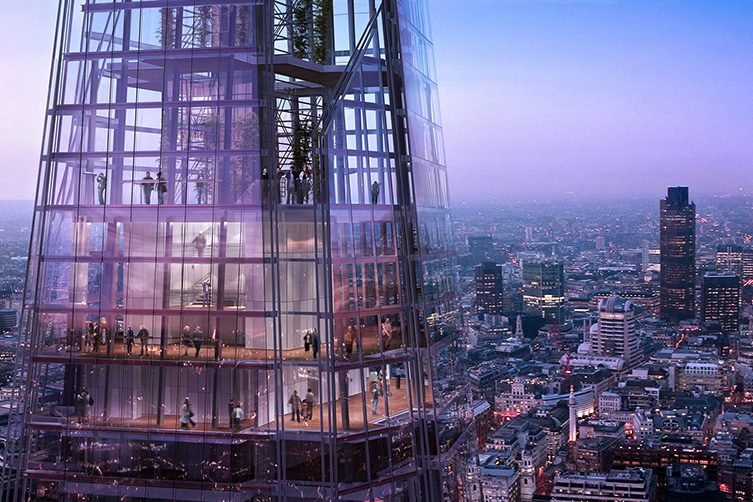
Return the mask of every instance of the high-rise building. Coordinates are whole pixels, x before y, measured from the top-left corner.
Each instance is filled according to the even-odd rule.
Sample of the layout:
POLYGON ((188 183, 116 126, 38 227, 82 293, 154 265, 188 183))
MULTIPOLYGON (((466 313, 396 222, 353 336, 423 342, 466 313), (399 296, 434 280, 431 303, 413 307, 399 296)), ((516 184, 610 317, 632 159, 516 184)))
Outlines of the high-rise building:
POLYGON ((539 312, 546 320, 561 323, 563 319, 564 297, 564 267, 562 261, 545 260, 541 261, 523 261, 523 297, 527 308, 539 312))
POLYGON ((593 353, 604 356, 615 356, 623 358, 627 366, 632 366, 638 363, 641 358, 639 343, 637 336, 637 322, 633 303, 618 296, 613 296, 599 302, 598 313, 598 323, 592 331, 591 341, 593 353))
POLYGON ((426 1, 377 0, 373 2, 188 0, 134 1, 61 0, 44 150, 41 163, 17 374, 22 396, 14 410, 8 447, 20 459, 8 481, 17 498, 96 498, 208 500, 464 500, 468 494, 467 466, 476 466, 470 389, 466 376, 461 314, 454 284, 446 173, 426 1))
POLYGON ((496 263, 490 262, 484 262, 476 267, 475 271, 476 291, 476 304, 479 317, 482 318, 487 315, 503 315, 503 295, 504 291, 503 284, 502 267, 496 263))
POLYGON ((660 287, 661 317, 673 321, 695 318, 695 280, 696 276, 695 259, 695 203, 689 202, 688 187, 669 187, 667 197, 660 201, 660 230, 661 278, 660 287))
POLYGON ((700 319, 704 322, 718 322, 724 332, 738 331, 740 322, 740 278, 732 273, 707 273, 702 278, 700 319))
POLYGON ((728 244, 718 246, 716 250, 715 260, 717 270, 723 272, 731 272, 739 276, 742 282, 753 279, 753 249, 741 246, 728 244))

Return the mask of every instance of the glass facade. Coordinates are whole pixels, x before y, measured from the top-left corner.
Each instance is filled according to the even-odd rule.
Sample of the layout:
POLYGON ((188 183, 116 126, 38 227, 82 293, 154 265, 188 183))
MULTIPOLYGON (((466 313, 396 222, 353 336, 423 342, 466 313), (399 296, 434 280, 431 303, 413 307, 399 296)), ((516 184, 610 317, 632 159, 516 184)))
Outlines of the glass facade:
POLYGON ((660 261, 661 269, 660 290, 661 316, 671 321, 678 321, 694 318, 696 313, 696 297, 695 293, 696 281, 695 247, 696 233, 696 205, 689 201, 688 187, 668 187, 668 196, 660 201, 660 261))
POLYGON ((426 0, 212 0, 61 0, 57 41, 37 199, 18 373, 22 395, 11 423, 10 447, 18 452, 19 465, 10 479, 16 497, 218 500, 473 500, 475 439, 465 368, 463 336, 454 280, 442 135, 426 0))

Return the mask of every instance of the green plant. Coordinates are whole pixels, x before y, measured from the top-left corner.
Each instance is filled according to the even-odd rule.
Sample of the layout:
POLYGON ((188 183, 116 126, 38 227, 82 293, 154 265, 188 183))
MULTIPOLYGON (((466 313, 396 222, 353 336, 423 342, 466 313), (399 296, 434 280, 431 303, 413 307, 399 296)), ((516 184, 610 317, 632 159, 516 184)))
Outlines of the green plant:
POLYGON ((313 60, 318 63, 325 64, 328 62, 330 43, 330 26, 332 14, 332 0, 315 0, 314 11, 314 20, 313 27, 314 35, 313 60))
POLYGON ((163 49, 173 48, 175 43, 176 29, 176 14, 175 9, 164 7, 160 9, 160 25, 157 33, 160 44, 163 49))
MULTIPOLYGON (((259 144, 257 120, 256 114, 250 111, 236 116, 233 122, 233 129, 232 140, 234 149, 249 150, 257 148, 259 144)), ((245 192, 254 180, 254 174, 249 165, 249 157, 239 156, 233 158, 231 163, 232 169, 233 189, 236 200, 240 199, 245 192)))
POLYGON ((313 6, 313 0, 297 0, 292 7, 292 17, 291 34, 293 49, 293 55, 298 58, 302 59, 308 57, 310 52, 311 46, 309 38, 309 26, 310 16, 313 6))
POLYGON ((212 23, 213 15, 213 6, 202 6, 197 8, 197 13, 195 21, 195 31, 196 45, 199 47, 207 47, 211 46, 212 23))
POLYGON ((311 139, 313 130, 309 120, 302 121, 298 120, 294 124, 294 128, 292 142, 291 169, 296 178, 309 164, 311 153, 311 139))
POLYGON ((248 5, 238 6, 237 15, 236 40, 236 45, 241 46, 248 46, 251 42, 251 38, 248 30, 250 15, 250 8, 248 5))

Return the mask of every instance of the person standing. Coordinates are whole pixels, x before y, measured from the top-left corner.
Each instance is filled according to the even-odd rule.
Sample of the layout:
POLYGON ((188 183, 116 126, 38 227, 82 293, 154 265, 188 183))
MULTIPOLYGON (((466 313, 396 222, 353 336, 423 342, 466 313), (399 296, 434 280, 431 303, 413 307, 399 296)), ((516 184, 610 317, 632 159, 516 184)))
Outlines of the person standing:
POLYGON ((290 205, 295 202, 295 194, 296 180, 295 176, 291 170, 286 176, 287 185, 287 204, 290 205))
POLYGON ((99 205, 105 205, 106 194, 107 184, 107 177, 105 173, 99 173, 96 177, 98 195, 99 205))
POLYGON ((202 168, 198 174, 198 178, 195 185, 197 196, 197 202, 199 205, 203 204, 207 204, 207 181, 206 179, 207 175, 206 170, 202 168))
POLYGON ((203 332, 198 324, 192 334, 193 345, 195 349, 195 358, 198 358, 201 350, 203 339, 203 332))
POLYGON ((203 258, 205 249, 207 244, 207 240, 203 232, 198 233, 192 241, 198 258, 203 258))
POLYGON ((243 417, 243 412, 240 401, 236 401, 233 413, 233 427, 234 431, 239 432, 241 429, 241 424, 243 417))
POLYGON ((157 183, 158 201, 158 205, 164 205, 164 198, 167 191, 167 185, 166 181, 163 177, 162 171, 161 170, 157 172, 156 183, 157 183))
POLYGON ((181 333, 181 345, 185 348, 184 351, 183 357, 188 357, 188 349, 194 347, 190 326, 186 325, 183 329, 181 333))
POLYGON ((400 365, 395 368, 396 371, 392 372, 395 379, 397 389, 401 388, 402 371, 403 371, 402 365, 400 365))
POLYGON ((355 339, 355 329, 353 325, 349 325, 346 329, 346 331, 344 336, 345 356, 346 359, 350 359, 353 351, 353 347, 355 339))
POLYGON ((95 323, 93 326, 93 352, 98 352, 99 350, 101 339, 101 332, 100 328, 99 323, 95 323))
POLYGON ((263 200, 264 204, 269 202, 270 185, 269 173, 266 167, 262 169, 261 179, 262 185, 263 200))
POLYGON ((93 404, 93 399, 87 392, 85 388, 82 388, 76 396, 74 405, 78 423, 81 424, 88 422, 88 410, 91 401, 92 406, 93 404))
POLYGON ((189 423, 191 427, 196 427, 196 423, 193 419, 194 414, 191 408, 190 399, 186 397, 181 408, 180 429, 189 429, 189 423))
POLYGON ((130 325, 128 326, 125 337, 127 355, 131 355, 135 339, 134 332, 130 325))
POLYGON ((313 329, 313 332, 311 336, 311 343, 313 354, 313 359, 317 359, 320 347, 320 340, 317 329, 313 329))
POLYGON ((306 419, 311 420, 313 416, 313 413, 315 398, 311 388, 309 388, 305 397, 306 409, 306 419))
POLYGON ((202 301, 205 306, 211 306, 211 284, 208 279, 203 281, 202 286, 202 290, 203 296, 202 301))
POLYGON ((377 386, 375 382, 373 385, 372 383, 372 414, 375 415, 377 414, 378 403, 380 394, 377 386))
POLYGON ((296 204, 302 205, 304 201, 304 196, 303 187, 305 176, 305 172, 301 171, 297 177, 295 181, 296 199, 296 204))
POLYGON ((234 412, 236 407, 235 400, 231 398, 228 403, 227 405, 228 413, 228 422, 230 430, 234 429, 234 412))
POLYGON ((302 204, 308 204, 309 202, 311 189, 312 187, 310 174, 304 171, 303 176, 301 183, 302 195, 302 204))
POLYGON ((392 327, 391 322, 389 316, 386 316, 381 326, 382 330, 382 349, 387 350, 390 344, 392 336, 392 327))
POLYGON ((141 325, 138 335, 141 347, 141 356, 148 355, 148 350, 147 345, 149 336, 149 332, 144 325, 141 325))
POLYGON ((147 205, 151 205, 151 195, 154 188, 154 179, 151 175, 149 171, 147 171, 146 174, 142 180, 142 187, 144 203, 147 205))
POLYGON ((297 390, 294 390, 288 402, 291 407, 291 421, 301 422, 301 410, 302 402, 297 390))
POLYGON ((378 203, 378 199, 380 191, 380 186, 378 182, 374 181, 371 186, 371 198, 372 204, 376 205, 378 203))

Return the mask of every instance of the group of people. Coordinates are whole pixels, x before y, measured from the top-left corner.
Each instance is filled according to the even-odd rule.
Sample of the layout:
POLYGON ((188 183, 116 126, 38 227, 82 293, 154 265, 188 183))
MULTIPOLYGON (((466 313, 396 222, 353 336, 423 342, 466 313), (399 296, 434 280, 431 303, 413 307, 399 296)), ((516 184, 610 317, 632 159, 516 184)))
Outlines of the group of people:
MULTIPOLYGON (((142 186, 143 202, 149 206, 151 203, 152 192, 156 190, 159 205, 164 204, 165 198, 165 194, 167 191, 167 183, 160 169, 154 179, 148 170, 140 183, 142 186)), ((98 201, 100 205, 105 205, 108 182, 108 178, 106 173, 102 172, 96 175, 96 179, 98 201)))
POLYGON ((152 177, 150 172, 148 170, 141 182, 143 194, 143 200, 145 204, 150 205, 152 193, 156 188, 157 193, 158 205, 163 205, 167 191, 167 183, 163 176, 162 171, 159 170, 156 175, 156 179, 152 177))
POLYGON ((73 329, 70 330, 69 343, 72 347, 74 345, 73 340, 77 338, 79 341, 79 350, 84 351, 97 353, 103 345, 110 354, 112 351, 114 342, 119 339, 125 344, 127 354, 132 355, 134 346, 138 337, 140 343, 142 356, 148 354, 148 346, 149 332, 143 324, 136 334, 130 325, 124 330, 122 325, 118 323, 113 336, 112 328, 103 320, 102 322, 86 322, 84 330, 80 329, 77 334, 73 329))
POLYGON ((181 333, 181 345, 185 348, 184 357, 188 357, 188 350, 191 348, 195 349, 194 358, 198 358, 200 353, 204 338, 204 334, 200 326, 197 325, 192 332, 190 326, 184 326, 184 327, 181 333))
POLYGON ((240 401, 234 400, 231 398, 228 404, 229 428, 237 432, 241 430, 241 425, 243 420, 244 414, 241 403, 240 401))
POLYGON ((311 420, 313 417, 315 397, 311 388, 308 388, 307 392, 303 400, 295 389, 289 399, 288 403, 291 407, 291 421, 296 421, 298 422, 311 420))
POLYGON ((312 351, 313 359, 317 359, 320 348, 320 340, 318 332, 316 329, 309 329, 304 332, 303 336, 304 348, 305 352, 312 351))
MULTIPOLYGON (((344 359, 350 359, 357 344, 357 334, 355 324, 349 324, 346 328, 342 340, 342 345, 340 349, 340 353, 344 359)), ((389 316, 386 316, 381 323, 380 335, 379 338, 380 350, 385 351, 389 349, 392 342, 393 332, 392 324, 389 316)))
MULTIPOLYGON (((295 204, 308 204, 310 199, 313 187, 313 181, 311 172, 308 168, 300 171, 297 175, 292 171, 284 171, 278 168, 275 174, 274 182, 275 180, 274 192, 277 203, 282 203, 282 187, 284 184, 286 196, 286 204, 290 205, 295 204)), ((268 169, 264 168, 262 171, 262 177, 263 194, 265 202, 269 200, 270 187, 273 181, 270 177, 268 169)))

